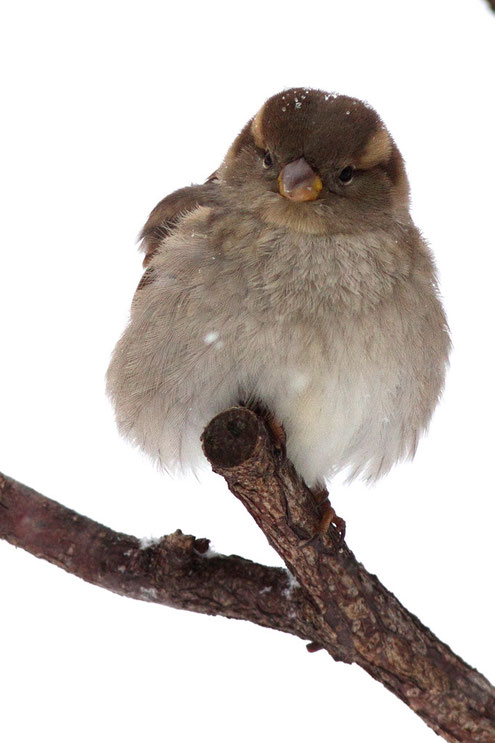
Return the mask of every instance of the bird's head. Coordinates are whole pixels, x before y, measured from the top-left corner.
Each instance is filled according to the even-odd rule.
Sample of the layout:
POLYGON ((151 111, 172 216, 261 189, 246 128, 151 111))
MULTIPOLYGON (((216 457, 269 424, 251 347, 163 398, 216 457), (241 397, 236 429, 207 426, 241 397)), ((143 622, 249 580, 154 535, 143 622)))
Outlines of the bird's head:
POLYGON ((270 98, 244 128, 233 143, 219 171, 219 176, 262 213, 267 222, 288 225, 303 232, 326 232, 330 221, 338 231, 355 228, 357 220, 375 219, 384 213, 403 212, 408 210, 409 188, 403 161, 398 149, 377 113, 368 105, 354 98, 311 89, 293 88, 282 92, 270 98))

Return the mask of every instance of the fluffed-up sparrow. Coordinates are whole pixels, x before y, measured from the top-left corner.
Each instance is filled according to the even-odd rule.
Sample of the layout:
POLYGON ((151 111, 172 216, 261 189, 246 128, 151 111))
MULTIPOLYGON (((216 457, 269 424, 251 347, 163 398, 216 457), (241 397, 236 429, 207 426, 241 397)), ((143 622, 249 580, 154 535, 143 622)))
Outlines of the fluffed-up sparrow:
POLYGON ((134 298, 129 323, 114 352, 108 372, 108 386, 120 431, 166 469, 194 468, 202 461, 200 435, 212 416, 239 402, 264 409, 285 429, 287 454, 306 482, 316 493, 339 469, 371 481, 386 473, 396 461, 413 456, 420 436, 427 427, 442 390, 450 345, 448 329, 439 297, 433 258, 409 214, 409 186, 401 153, 378 115, 370 106, 354 98, 297 87, 271 97, 239 133, 220 167, 205 184, 189 186, 168 196, 154 208, 142 232, 145 271, 134 298))

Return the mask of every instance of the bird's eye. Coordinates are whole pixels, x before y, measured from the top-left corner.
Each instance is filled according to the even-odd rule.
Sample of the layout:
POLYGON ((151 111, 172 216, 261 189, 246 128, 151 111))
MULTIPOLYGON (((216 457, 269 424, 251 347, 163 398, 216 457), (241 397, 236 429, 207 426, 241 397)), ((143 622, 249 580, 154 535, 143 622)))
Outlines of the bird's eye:
POLYGON ((266 170, 272 166, 272 159, 270 153, 267 151, 264 156, 263 161, 263 166, 266 170))
POLYGON ((348 184, 352 181, 354 173, 354 168, 351 166, 347 166, 341 171, 339 175, 339 179, 342 183, 347 185, 348 184))

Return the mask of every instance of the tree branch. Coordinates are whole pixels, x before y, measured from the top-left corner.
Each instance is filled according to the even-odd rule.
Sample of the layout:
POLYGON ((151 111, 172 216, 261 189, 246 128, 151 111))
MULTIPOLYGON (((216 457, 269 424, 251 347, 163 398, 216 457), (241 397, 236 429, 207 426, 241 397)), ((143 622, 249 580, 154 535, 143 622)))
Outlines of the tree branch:
POLYGON ((465 663, 403 607, 387 589, 357 561, 345 543, 341 544, 334 528, 327 536, 310 539, 317 534, 320 516, 312 495, 289 461, 280 456, 270 440, 267 430, 256 415, 244 408, 232 408, 213 419, 203 433, 203 448, 214 470, 225 478, 230 489, 248 510, 318 610, 320 643, 336 660, 356 663, 400 698, 445 740, 469 743, 495 743, 495 689, 483 676, 465 663))
POLYGON ((198 612, 248 620, 257 624, 290 633, 309 641, 308 650, 324 648, 337 660, 357 664, 399 697, 445 740, 478 743, 495 743, 495 690, 483 676, 463 662, 412 615, 355 558, 333 528, 327 536, 315 538, 320 516, 311 494, 290 463, 274 447, 262 420, 244 408, 233 408, 217 416, 205 429, 202 446, 214 469, 225 478, 232 492, 242 501, 290 570, 266 567, 235 556, 212 555, 208 540, 187 536, 178 531, 151 544, 142 544, 137 538, 115 532, 64 507, 9 478, 0 475, 0 537, 92 583, 125 596, 198 612))
POLYGON ((116 532, 73 511, 0 473, 0 538, 58 566, 90 583, 127 597, 200 613, 247 620, 262 626, 283 631, 314 642, 320 639, 318 633, 311 634, 312 623, 317 624, 315 609, 286 570, 257 564, 240 557, 211 554, 208 540, 185 535, 179 530, 150 544, 128 535, 116 532))

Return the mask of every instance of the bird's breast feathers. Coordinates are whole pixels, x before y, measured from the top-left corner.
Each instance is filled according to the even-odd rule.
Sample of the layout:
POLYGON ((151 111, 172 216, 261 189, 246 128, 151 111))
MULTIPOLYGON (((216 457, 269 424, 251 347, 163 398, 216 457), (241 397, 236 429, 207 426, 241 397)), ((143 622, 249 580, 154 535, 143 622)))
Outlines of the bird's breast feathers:
POLYGON ((425 428, 441 387, 443 355, 424 344, 430 329, 439 319, 427 315, 440 311, 430 276, 429 284, 411 275, 411 257, 394 239, 375 233, 355 238, 291 237, 276 229, 229 228, 230 242, 221 241, 221 225, 211 229, 210 210, 202 208, 185 219, 180 228, 163 242, 150 265, 153 279, 138 291, 131 322, 115 353, 108 379, 116 378, 113 394, 121 429, 166 466, 195 464, 200 458, 200 433, 212 416, 241 399, 266 404, 286 428, 289 455, 309 484, 346 466, 373 478, 388 470, 397 459, 413 454, 419 432, 425 428), (232 246, 232 232, 239 237, 232 246))

